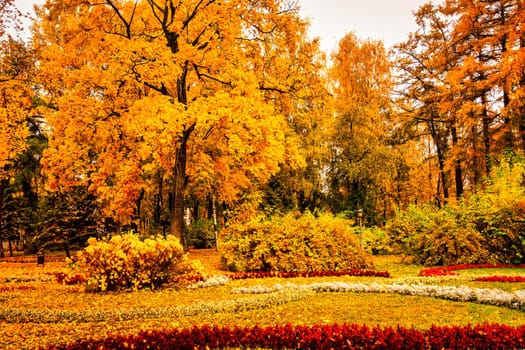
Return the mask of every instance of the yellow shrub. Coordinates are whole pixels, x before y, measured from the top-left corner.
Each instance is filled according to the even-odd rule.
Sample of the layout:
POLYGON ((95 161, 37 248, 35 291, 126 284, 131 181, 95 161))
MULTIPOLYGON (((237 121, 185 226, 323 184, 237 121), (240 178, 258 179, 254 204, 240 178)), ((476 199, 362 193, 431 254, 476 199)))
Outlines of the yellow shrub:
POLYGON ((309 214, 299 217, 290 215, 268 219, 255 219, 245 223, 232 224, 220 233, 224 237, 223 252, 223 262, 228 269, 242 271, 299 271, 303 272, 318 271, 331 271, 364 268, 370 266, 365 251, 360 247, 358 239, 350 227, 350 221, 322 214, 318 219, 309 214))
POLYGON ((141 289, 146 287, 154 289, 159 287, 167 281, 171 270, 183 266, 187 268, 187 258, 178 239, 173 236, 149 238, 141 241, 138 236, 133 234, 125 234, 112 237, 108 240, 97 241, 94 237, 88 240, 88 246, 78 253, 78 263, 87 270, 88 277, 87 288, 92 291, 103 291, 116 290, 123 288, 141 289))

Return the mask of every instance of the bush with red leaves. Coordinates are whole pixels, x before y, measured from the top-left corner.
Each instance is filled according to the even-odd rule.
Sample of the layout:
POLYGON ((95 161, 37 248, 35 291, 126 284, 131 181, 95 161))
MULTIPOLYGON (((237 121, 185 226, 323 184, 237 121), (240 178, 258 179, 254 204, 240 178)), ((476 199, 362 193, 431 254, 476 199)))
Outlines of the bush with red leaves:
POLYGON ((58 283, 69 285, 84 284, 87 280, 86 278, 80 275, 69 275, 63 272, 56 272, 58 273, 54 273, 56 279, 58 283))

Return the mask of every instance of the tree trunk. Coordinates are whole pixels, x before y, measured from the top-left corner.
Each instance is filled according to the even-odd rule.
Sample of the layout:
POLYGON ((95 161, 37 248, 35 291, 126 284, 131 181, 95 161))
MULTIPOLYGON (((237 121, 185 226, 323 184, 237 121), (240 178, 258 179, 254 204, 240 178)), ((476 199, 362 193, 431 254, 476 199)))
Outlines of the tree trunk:
POLYGON ((430 122, 431 135, 433 139, 436 148, 436 152, 438 160, 439 174, 438 189, 437 198, 439 198, 439 183, 441 183, 442 190, 444 199, 443 204, 447 204, 449 196, 449 192, 447 176, 445 167, 446 139, 441 136, 441 132, 436 128, 433 118, 430 122))
MULTIPOLYGON (((512 120, 511 118, 507 116, 507 117, 503 118, 504 122, 504 129, 505 127, 503 139, 505 149, 513 151, 515 151, 514 146, 514 137, 512 129, 512 120)), ((510 98, 507 92, 505 91, 504 90, 503 99, 505 108, 510 102, 510 98)))
POLYGON ((484 147, 483 149, 485 161, 485 175, 489 175, 491 171, 491 159, 490 154, 491 150, 490 143, 490 125, 491 121, 488 115, 485 100, 486 102, 486 97, 484 94, 483 98, 484 108, 482 119, 483 131, 483 141, 484 147))
POLYGON ((4 258, 3 239, 2 224, 4 219, 3 218, 4 199, 5 189, 6 188, 8 183, 7 180, 0 180, 0 258, 4 258))
POLYGON ((63 243, 64 250, 66 254, 66 257, 70 259, 71 257, 69 247, 67 241, 63 243))
POLYGON ((206 217, 208 220, 213 218, 214 199, 214 196, 210 193, 208 193, 206 197, 207 197, 207 217, 206 217))
MULTIPOLYGON (((525 107, 522 103, 519 107, 519 129, 521 142, 521 146, 524 153, 525 153, 525 107)), ((520 81, 520 88, 524 89, 525 87, 525 73, 522 73, 522 75, 520 81)), ((520 41, 520 47, 525 50, 525 38, 521 37, 523 38, 520 41)), ((520 5, 519 9, 522 10, 520 5)))
MULTIPOLYGON (((172 190, 173 204, 171 211, 170 233, 180 239, 181 243, 186 250, 188 249, 184 234, 184 197, 187 180, 186 170, 187 156, 187 143, 189 138, 195 127, 195 123, 192 123, 189 127, 185 129, 179 139, 176 148, 176 155, 175 164, 173 170, 173 185, 172 190)), ((189 64, 189 60, 184 63, 183 71, 177 81, 177 101, 186 106, 188 102, 187 99, 187 87, 186 82, 189 64)), ((169 43, 170 47, 175 54, 178 50, 177 36, 170 37, 169 43)))
POLYGON ((522 108, 520 108, 519 121, 519 127, 521 142, 522 150, 524 153, 525 155, 525 111, 522 106, 522 108))
MULTIPOLYGON (((157 174, 158 186, 158 191, 153 197, 153 216, 154 224, 155 226, 159 226, 161 225, 161 217, 163 202, 163 196, 162 198, 163 190, 163 178, 161 173, 160 172, 157 174)), ((171 207, 169 206, 168 210, 171 210, 171 207)), ((162 223, 163 227, 165 223, 162 223)), ((168 202, 169 204, 169 199, 168 202)))
MULTIPOLYGON (((455 178, 456 196, 458 199, 462 197, 464 191, 463 184, 462 168, 461 159, 457 158, 455 161, 455 178)), ((458 140, 457 131, 455 123, 455 119, 452 124, 451 131, 453 146, 454 147, 458 147, 458 140)))
MULTIPOLYGON (((478 131, 476 126, 471 126, 471 140, 473 151, 473 179, 474 185, 478 185, 482 177, 482 171, 483 173, 482 166, 483 162, 479 153, 478 143, 479 145, 478 136, 478 131)), ((476 191, 476 186, 473 186, 473 190, 476 191)))
POLYGON ((186 174, 187 152, 187 142, 196 125, 192 124, 189 128, 184 131, 180 139, 179 145, 176 151, 176 159, 173 171, 173 181, 174 181, 172 190, 173 200, 173 204, 171 212, 170 233, 180 239, 182 245, 187 249, 187 245, 183 234, 184 228, 184 195, 187 182, 186 174))
MULTIPOLYGON (((514 137, 512 127, 512 121, 511 117, 507 116, 503 118, 505 127, 504 136, 504 147, 510 150, 515 151, 514 146, 514 137)), ((510 102, 510 92, 507 86, 507 82, 505 78, 500 87, 503 92, 503 108, 506 109, 510 102)), ((507 50, 508 34, 503 34, 500 39, 500 43, 501 57, 502 57, 506 54, 507 50)), ((505 28, 506 24, 506 15, 504 10, 504 6, 500 6, 500 23, 501 27, 505 28)))
POLYGON ((211 197, 212 205, 212 214, 213 220, 214 234, 216 251, 220 250, 219 249, 218 238, 218 228, 217 213, 216 206, 215 197, 212 193, 211 197))
POLYGON ((440 176, 439 176, 442 188, 443 195, 444 201, 443 203, 445 204, 448 202, 449 194, 448 181, 445 166, 445 158, 444 153, 441 147, 437 147, 437 152, 439 171, 440 176))

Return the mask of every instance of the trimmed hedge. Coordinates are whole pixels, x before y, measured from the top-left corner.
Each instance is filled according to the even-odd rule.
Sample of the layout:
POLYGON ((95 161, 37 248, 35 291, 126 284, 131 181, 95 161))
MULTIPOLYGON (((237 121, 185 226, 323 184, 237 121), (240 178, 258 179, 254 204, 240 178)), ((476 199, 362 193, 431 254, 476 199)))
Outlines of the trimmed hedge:
POLYGON ((383 328, 352 324, 335 325, 293 326, 289 324, 284 326, 252 327, 228 327, 206 326, 166 331, 143 331, 136 335, 115 335, 102 340, 80 340, 70 345, 49 345, 48 350, 120 349, 194 349, 217 348, 260 348, 283 349, 424 349, 495 349, 501 350, 525 348, 525 326, 513 327, 496 324, 485 324, 473 326, 459 326, 445 327, 435 326, 423 331, 401 327, 394 328, 388 327, 383 328))
POLYGON ((289 214, 283 217, 260 218, 244 223, 235 223, 220 232, 224 240, 223 249, 223 263, 230 271, 271 271, 294 272, 332 271, 352 270, 366 268, 371 266, 366 253, 360 245, 359 240, 351 228, 351 221, 334 217, 329 215, 322 215, 317 218, 310 214, 298 217, 289 214))

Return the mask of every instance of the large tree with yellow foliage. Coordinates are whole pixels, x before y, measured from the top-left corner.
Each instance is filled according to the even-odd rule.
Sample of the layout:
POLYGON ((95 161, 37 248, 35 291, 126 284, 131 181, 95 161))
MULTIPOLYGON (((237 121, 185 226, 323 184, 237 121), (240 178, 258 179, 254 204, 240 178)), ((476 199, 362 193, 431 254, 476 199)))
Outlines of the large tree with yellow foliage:
POLYGON ((25 140, 29 132, 26 123, 27 113, 31 103, 31 91, 28 83, 32 67, 31 54, 26 45, 18 38, 14 38, 11 33, 20 30, 20 19, 22 15, 11 0, 0 0, 0 7, 0 172, 4 172, 6 168, 26 146, 25 140))
POLYGON ((44 158, 50 189, 64 190, 83 184, 97 195, 107 215, 122 223, 127 223, 136 218, 147 202, 152 207, 164 190, 169 193, 171 218, 170 232, 182 238, 184 198, 188 187, 197 197, 212 193, 224 202, 234 202, 250 189, 255 189, 266 182, 285 160, 300 167, 302 163, 295 144, 285 137, 291 132, 284 114, 285 94, 299 94, 307 83, 294 78, 294 70, 309 69, 294 58, 304 45, 305 23, 298 18, 296 5, 288 1, 155 0, 120 1, 48 0, 39 11, 34 41, 39 51, 39 67, 40 81, 54 110, 46 116, 51 130, 50 144, 44 158))
POLYGON ((31 51, 28 47, 19 37, 13 35, 22 28, 20 21, 23 16, 12 0, 0 0, 0 256, 3 256, 3 240, 7 234, 14 234, 12 227, 13 222, 8 216, 8 208, 12 201, 12 190, 7 191, 14 179, 14 167, 21 153, 28 148, 27 138, 30 134, 29 125, 33 91, 31 85, 31 78, 33 67, 33 59, 31 51))
POLYGON ((338 50, 332 54, 333 65, 330 71, 335 98, 335 131, 330 140, 332 153, 332 161, 329 176, 331 194, 337 202, 335 210, 354 210, 362 207, 372 219, 386 216, 386 212, 392 209, 391 201, 395 196, 393 184, 401 179, 400 174, 402 163, 399 153, 391 142, 396 123, 392 116, 390 97, 392 86, 391 64, 381 41, 359 39, 354 33, 348 33, 339 43, 338 50))

